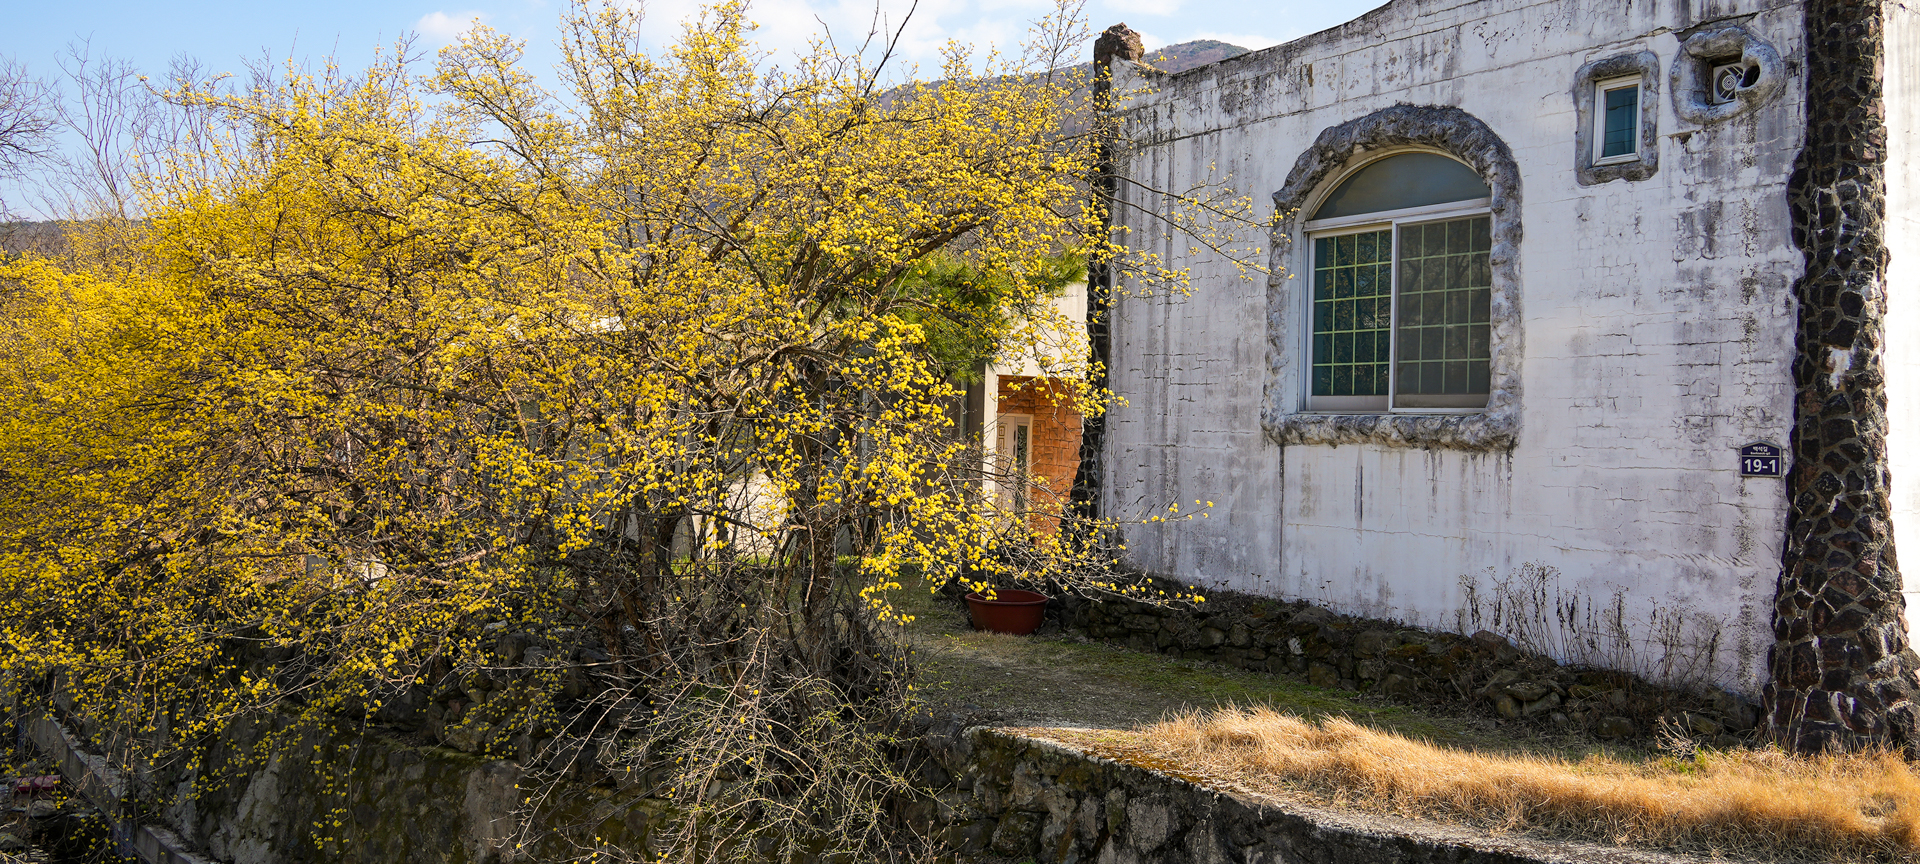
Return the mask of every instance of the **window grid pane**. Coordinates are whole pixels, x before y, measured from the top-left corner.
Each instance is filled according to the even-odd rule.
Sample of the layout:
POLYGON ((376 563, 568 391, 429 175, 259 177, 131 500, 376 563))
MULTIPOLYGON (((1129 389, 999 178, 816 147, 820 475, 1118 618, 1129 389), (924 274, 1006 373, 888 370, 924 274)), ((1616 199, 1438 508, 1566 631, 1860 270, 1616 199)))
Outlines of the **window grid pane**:
POLYGON ((1391 233, 1390 229, 1314 240, 1314 322, 1312 394, 1319 396, 1384 396, 1388 393, 1389 339, 1391 319, 1391 233))
POLYGON ((1400 395, 1444 395, 1487 394, 1490 390, 1490 219, 1484 216, 1400 228, 1400 273, 1397 390, 1400 395))
POLYGON ((1604 131, 1601 158, 1635 154, 1639 123, 1638 86, 1625 86, 1604 91, 1604 131))

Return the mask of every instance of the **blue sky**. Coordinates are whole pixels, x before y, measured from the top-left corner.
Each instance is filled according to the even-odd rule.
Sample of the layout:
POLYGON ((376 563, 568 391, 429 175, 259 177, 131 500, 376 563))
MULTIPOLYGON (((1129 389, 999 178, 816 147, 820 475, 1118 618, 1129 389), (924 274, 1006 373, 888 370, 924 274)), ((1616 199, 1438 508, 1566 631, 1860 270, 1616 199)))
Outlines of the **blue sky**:
MULTIPOLYGON (((339 0, 327 3, 265 0, 154 3, 125 0, 67 0, 19 4, 0 31, 0 54, 25 62, 36 74, 51 74, 57 54, 73 39, 90 37, 94 55, 128 59, 148 73, 162 73, 173 55, 191 55, 213 71, 240 71, 246 58, 272 57, 315 60, 332 55, 348 70, 365 65, 377 47, 410 30, 421 35, 417 47, 430 50, 445 44, 475 18, 528 42, 530 63, 544 69, 555 63, 554 33, 565 0, 339 0)), ((1220 39, 1251 48, 1265 47, 1341 23, 1385 2, 1374 0, 1088 0, 1088 16, 1097 29, 1122 20, 1145 35, 1149 48, 1200 38, 1220 39)), ((1051 7, 1047 0, 922 0, 905 37, 906 58, 929 67, 937 63, 939 46, 950 38, 977 45, 1017 43, 1029 21, 1051 7)), ((755 39, 775 50, 797 48, 825 21, 837 34, 862 35, 876 10, 874 0, 756 0, 752 15, 762 26, 755 39)), ((654 0, 645 4, 655 38, 671 38, 677 21, 699 8, 701 0, 654 0)), ((881 13, 897 21, 909 3, 881 0, 881 13)))

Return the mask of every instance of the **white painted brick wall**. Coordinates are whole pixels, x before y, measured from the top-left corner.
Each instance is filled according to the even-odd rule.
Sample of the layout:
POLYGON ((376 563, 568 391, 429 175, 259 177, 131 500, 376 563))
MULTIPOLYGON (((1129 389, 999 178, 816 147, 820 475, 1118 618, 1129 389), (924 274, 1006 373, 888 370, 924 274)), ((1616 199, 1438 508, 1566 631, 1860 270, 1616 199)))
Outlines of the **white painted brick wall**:
MULTIPOLYGON (((1202 181, 1212 165, 1266 210, 1298 157, 1321 130, 1397 103, 1457 106, 1484 121, 1510 145, 1521 171, 1522 432, 1512 452, 1493 454, 1362 445, 1277 447, 1258 422, 1267 374, 1267 284, 1239 279, 1220 260, 1186 255, 1187 244, 1123 209, 1133 239, 1194 268, 1192 298, 1123 298, 1116 309, 1113 386, 1129 403, 1112 414, 1108 512, 1146 516, 1172 502, 1215 501, 1210 519, 1129 530, 1135 561, 1156 572, 1262 594, 1307 598, 1349 612, 1452 628, 1463 610, 1462 577, 1510 574, 1529 561, 1558 568, 1564 592, 1601 604, 1623 595, 1632 621, 1645 623, 1658 611, 1698 616, 1721 634, 1714 678, 1751 694, 1763 675, 1786 504, 1781 480, 1740 478, 1735 448, 1758 438, 1786 446, 1791 418, 1792 282, 1803 266, 1790 237, 1784 186, 1803 132, 1800 11, 1796 3, 1731 0, 1652 4, 1602 0, 1400 0, 1344 26, 1272 49, 1155 82, 1157 92, 1140 100, 1137 130, 1163 143, 1143 149, 1125 170, 1165 189, 1202 181), (1659 173, 1646 180, 1578 187, 1573 166, 1574 73, 1586 61, 1641 49, 1660 56, 1659 173), (1705 128, 1677 121, 1666 79, 1682 31, 1710 17, 1735 14, 1791 62, 1785 91, 1758 111, 1705 128)), ((1655 672, 1657 648, 1643 645, 1631 663, 1655 672)))
POLYGON ((1920 644, 1920 639, 1920 532, 1920 292, 1920 222, 1920 134, 1920 10, 1906 2, 1888 4, 1887 57, 1885 76, 1889 139, 1888 205, 1887 240, 1891 252, 1888 273, 1889 308, 1885 364, 1888 372, 1890 469, 1893 482, 1896 547, 1911 570, 1906 579, 1906 597, 1910 639, 1920 644))

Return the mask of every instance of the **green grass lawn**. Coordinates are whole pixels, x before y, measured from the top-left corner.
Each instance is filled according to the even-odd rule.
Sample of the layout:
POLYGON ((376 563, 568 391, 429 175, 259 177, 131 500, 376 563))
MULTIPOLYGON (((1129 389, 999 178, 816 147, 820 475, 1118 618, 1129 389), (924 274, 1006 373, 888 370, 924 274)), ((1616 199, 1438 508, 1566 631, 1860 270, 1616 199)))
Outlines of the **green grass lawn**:
POLYGON ((1010 636, 973 630, 963 606, 929 594, 922 585, 910 585, 889 598, 916 619, 903 629, 919 664, 922 697, 936 711, 975 710, 995 712, 1004 724, 1028 726, 1074 726, 1128 730, 1182 712, 1225 706, 1265 705, 1309 718, 1341 715, 1367 725, 1440 744, 1484 751, 1531 751, 1578 757, 1586 752, 1621 752, 1582 735, 1544 736, 1534 731, 1498 728, 1489 720, 1397 705, 1380 698, 1314 686, 1295 676, 1252 672, 1214 663, 1143 653, 1067 635, 1010 636))

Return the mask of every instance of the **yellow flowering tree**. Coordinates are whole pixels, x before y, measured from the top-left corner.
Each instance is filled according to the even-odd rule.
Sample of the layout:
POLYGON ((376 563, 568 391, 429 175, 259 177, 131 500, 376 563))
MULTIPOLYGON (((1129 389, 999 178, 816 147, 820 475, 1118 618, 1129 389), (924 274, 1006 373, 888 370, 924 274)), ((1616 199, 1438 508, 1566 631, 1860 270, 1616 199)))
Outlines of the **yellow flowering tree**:
POLYGON ((954 351, 1030 355, 1060 380, 1083 381, 1085 349, 1047 302, 1077 253, 1116 257, 1085 185, 1094 143, 1063 120, 1085 104, 1072 21, 1048 21, 1024 58, 975 57, 953 47, 937 81, 891 80, 883 64, 824 45, 780 67, 754 49, 740 5, 714 7, 659 55, 638 49, 638 14, 613 4, 576 10, 564 32, 566 95, 542 92, 507 37, 476 27, 423 74, 396 56, 356 76, 292 71, 251 90, 184 84, 169 97, 196 134, 141 177, 144 220, 96 241, 66 269, 28 256, 0 264, 5 346, 0 385, 0 666, 17 686, 62 689, 85 719, 187 745, 261 712, 391 723, 470 750, 516 756, 560 779, 591 783, 647 766, 677 766, 657 790, 681 810, 675 854, 700 859, 831 842, 855 853, 884 846, 882 799, 907 790, 882 737, 906 698, 901 653, 885 639, 889 589, 1007 571, 1070 581, 1094 572, 1043 537, 1009 555, 978 458, 949 421, 954 351))

